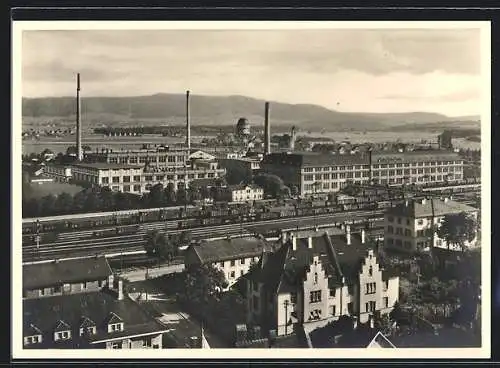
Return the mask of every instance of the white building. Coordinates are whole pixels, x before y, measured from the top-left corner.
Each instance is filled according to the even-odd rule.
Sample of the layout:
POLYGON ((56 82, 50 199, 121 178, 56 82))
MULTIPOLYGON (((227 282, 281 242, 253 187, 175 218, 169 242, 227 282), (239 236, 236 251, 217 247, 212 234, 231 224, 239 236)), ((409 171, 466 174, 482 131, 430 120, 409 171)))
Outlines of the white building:
MULTIPOLYGON (((444 217, 449 214, 456 214, 464 212, 477 219, 478 211, 477 209, 455 201, 446 198, 444 199, 431 199, 411 200, 392 208, 387 211, 384 217, 384 241, 385 247, 410 252, 426 251, 433 247, 447 248, 448 247, 445 241, 437 236, 437 231, 444 217)), ((471 242, 467 242, 466 246, 471 247, 475 246, 478 237, 471 242)))
POLYGON ((249 238, 231 238, 218 240, 204 241, 198 244, 191 245, 186 252, 185 259, 186 269, 192 266, 210 264, 223 271, 229 286, 233 284, 242 276, 248 272, 252 263, 257 263, 263 252, 271 251, 271 247, 265 240, 258 238, 251 237, 249 238))
POLYGON ((225 197, 227 201, 234 202, 245 202, 250 201, 259 200, 263 199, 264 195, 263 188, 255 185, 234 185, 232 186, 227 186, 225 190, 225 197))
POLYGON ((290 334, 300 328, 312 324, 316 328, 338 319, 342 316, 355 316, 363 323, 376 313, 389 313, 399 297, 399 277, 392 276, 390 271, 382 268, 373 249, 365 241, 364 231, 360 237, 351 234, 348 227, 345 235, 339 231, 336 235, 314 231, 294 232, 283 238, 284 243, 278 251, 262 258, 257 267, 248 274, 247 293, 248 306, 247 323, 261 325, 264 330, 276 330, 278 335, 290 334))

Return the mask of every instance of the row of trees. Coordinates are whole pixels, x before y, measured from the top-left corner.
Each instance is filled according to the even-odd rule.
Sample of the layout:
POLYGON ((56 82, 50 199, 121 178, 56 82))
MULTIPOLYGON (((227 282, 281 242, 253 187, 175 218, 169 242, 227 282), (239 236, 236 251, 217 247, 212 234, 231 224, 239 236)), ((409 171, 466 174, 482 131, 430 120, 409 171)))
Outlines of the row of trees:
POLYGON ((186 231, 179 234, 168 234, 155 230, 146 233, 146 239, 145 250, 148 256, 153 257, 158 259, 159 264, 163 261, 171 262, 173 258, 179 254, 179 248, 190 244, 192 240, 192 236, 190 232, 186 231))

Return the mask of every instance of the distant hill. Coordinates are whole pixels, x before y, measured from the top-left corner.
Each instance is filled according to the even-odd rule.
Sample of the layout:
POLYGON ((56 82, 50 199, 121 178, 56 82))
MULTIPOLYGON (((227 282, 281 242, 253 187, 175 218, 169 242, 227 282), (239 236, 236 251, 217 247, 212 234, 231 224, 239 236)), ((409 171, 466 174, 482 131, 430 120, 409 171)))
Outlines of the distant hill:
MULTIPOLYGON (((295 124, 304 129, 338 129, 377 130, 410 124, 414 125, 447 122, 461 121, 461 118, 451 118, 441 114, 420 112, 402 113, 348 113, 331 110, 321 106, 309 104, 289 104, 270 101, 271 105, 271 121, 274 126, 295 124)), ((82 114, 85 120, 95 123, 107 123, 111 121, 150 120, 158 120, 172 124, 178 124, 183 122, 185 118, 185 94, 162 94, 147 96, 125 97, 90 97, 82 99, 82 114)), ((253 126, 262 125, 264 118, 264 100, 241 96, 211 96, 191 95, 191 117, 194 125, 218 125, 235 124, 238 118, 243 116, 248 118, 253 126)), ((73 117, 75 110, 75 99, 71 97, 59 97, 57 98, 23 98, 23 117, 39 118, 48 117, 73 117)), ((467 120, 480 120, 469 116, 467 120)))

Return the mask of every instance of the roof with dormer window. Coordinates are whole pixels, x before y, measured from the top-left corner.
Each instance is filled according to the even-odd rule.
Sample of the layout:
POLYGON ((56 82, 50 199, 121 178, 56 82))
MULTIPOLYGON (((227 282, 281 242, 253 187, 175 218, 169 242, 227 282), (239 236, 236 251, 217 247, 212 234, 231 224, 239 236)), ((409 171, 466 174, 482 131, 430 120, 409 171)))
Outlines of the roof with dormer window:
POLYGON ((67 331, 71 329, 69 325, 65 322, 61 320, 60 320, 56 322, 56 326, 54 330, 54 332, 60 332, 67 331))
POLYGON ((107 324, 109 325, 110 324, 122 323, 123 321, 123 319, 113 312, 111 312, 108 317, 106 323, 107 324))
POLYGON ((96 327, 96 323, 89 318, 84 316, 85 317, 82 317, 80 324, 80 328, 96 327))

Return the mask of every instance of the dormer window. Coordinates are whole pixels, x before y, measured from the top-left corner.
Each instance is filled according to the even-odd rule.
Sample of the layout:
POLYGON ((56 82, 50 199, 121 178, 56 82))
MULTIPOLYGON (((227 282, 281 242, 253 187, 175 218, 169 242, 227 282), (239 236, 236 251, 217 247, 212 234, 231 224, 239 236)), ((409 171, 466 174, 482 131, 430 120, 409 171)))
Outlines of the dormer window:
POLYGON ((108 327, 108 332, 114 332, 123 331, 123 323, 115 323, 113 324, 109 324, 108 327))
POLYGON ((97 333, 96 329, 96 325, 93 321, 86 317, 83 317, 81 323, 80 322, 79 335, 82 336, 89 336, 93 335, 97 333))
POLYGON ((31 345, 39 343, 43 342, 42 341, 42 335, 34 335, 32 336, 28 336, 24 337, 24 345, 31 345))
POLYGON ((119 316, 112 312, 111 312, 109 316, 107 321, 108 327, 108 333, 118 332, 119 331, 123 331, 123 321, 119 316))
POLYGON ((67 340, 71 338, 71 330, 70 326, 66 323, 64 321, 60 320, 57 324, 57 325, 54 332, 54 340, 56 341, 63 340, 67 340))

